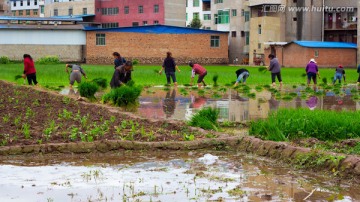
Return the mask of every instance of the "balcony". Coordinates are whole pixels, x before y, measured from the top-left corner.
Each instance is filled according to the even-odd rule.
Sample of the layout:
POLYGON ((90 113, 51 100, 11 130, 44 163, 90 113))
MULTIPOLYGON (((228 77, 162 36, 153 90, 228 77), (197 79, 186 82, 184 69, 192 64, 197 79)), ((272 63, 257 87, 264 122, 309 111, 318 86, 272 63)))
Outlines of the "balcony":
POLYGON ((282 4, 282 0, 249 0, 249 6, 251 7, 255 6, 270 5, 280 5, 282 4))
POLYGON ((347 25, 343 25, 342 23, 325 23, 324 26, 324 30, 335 30, 333 31, 338 30, 357 30, 357 22, 350 22, 352 23, 347 23, 347 25))

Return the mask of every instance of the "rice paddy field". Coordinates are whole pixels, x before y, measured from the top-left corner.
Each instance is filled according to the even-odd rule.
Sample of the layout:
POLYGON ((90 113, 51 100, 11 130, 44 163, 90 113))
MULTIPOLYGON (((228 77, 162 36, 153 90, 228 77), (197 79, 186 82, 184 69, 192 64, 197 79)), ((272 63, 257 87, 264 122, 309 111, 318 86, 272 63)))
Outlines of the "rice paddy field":
MULTIPOLYGON (((205 78, 205 81, 212 86, 213 82, 212 79, 214 75, 218 75, 218 85, 224 85, 229 84, 235 81, 236 79, 235 71, 240 68, 246 68, 251 72, 247 82, 248 85, 271 84, 271 79, 270 72, 260 72, 258 67, 242 66, 244 67, 234 66, 213 66, 203 65, 208 70, 208 74, 205 78)), ((67 86, 69 81, 69 77, 65 70, 65 64, 54 64, 52 65, 36 65, 38 82, 42 86, 48 86, 52 87, 67 86)), ((160 75, 155 72, 161 69, 161 65, 136 65, 134 69, 132 77, 137 84, 148 86, 163 85, 167 82, 164 74, 160 75)), ((82 66, 88 76, 89 80, 100 77, 105 78, 110 82, 114 69, 112 65, 90 65, 84 64, 82 66)), ((305 68, 282 68, 282 76, 285 85, 293 85, 306 83, 306 79, 303 75, 305 72, 305 68)), ((16 64, 0 64, 1 73, 0 75, 0 79, 15 82, 15 76, 21 74, 23 70, 23 63, 18 63, 16 64)), ((191 70, 190 66, 179 66, 181 72, 176 74, 179 85, 187 84, 190 82, 191 70)), ((349 69, 345 67, 346 73, 346 82, 351 83, 355 83, 358 77, 358 73, 356 73, 356 69, 349 69)), ((334 75, 335 70, 332 68, 324 68, 319 70, 322 78, 326 78, 330 83, 334 75)), ((20 79, 16 81, 20 84, 24 81, 20 79)))

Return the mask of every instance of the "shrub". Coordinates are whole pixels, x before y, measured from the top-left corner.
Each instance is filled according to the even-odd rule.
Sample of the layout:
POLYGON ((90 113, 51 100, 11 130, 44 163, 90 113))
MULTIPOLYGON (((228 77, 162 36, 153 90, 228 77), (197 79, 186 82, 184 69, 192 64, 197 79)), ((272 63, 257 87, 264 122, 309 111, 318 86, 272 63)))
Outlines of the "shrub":
POLYGON ((124 106, 135 105, 137 104, 137 100, 141 94, 142 90, 142 88, 143 87, 134 85, 132 81, 131 83, 127 83, 132 85, 127 85, 121 86, 118 88, 113 89, 108 93, 103 96, 103 102, 107 103, 110 102, 115 105, 118 106, 124 106))
POLYGON ((92 99, 95 98, 94 96, 98 89, 99 88, 95 83, 91 82, 83 82, 81 83, 80 83, 79 87, 79 91, 81 96, 84 97, 92 99))
POLYGON ((108 87, 108 83, 106 79, 104 78, 96 78, 92 80, 92 82, 96 83, 98 86, 104 89, 108 87))
POLYGON ((317 110, 313 111, 306 109, 281 109, 276 112, 270 114, 268 119, 255 121, 251 123, 249 133, 260 138, 269 140, 282 141, 288 138, 291 140, 302 138, 308 138, 312 137, 324 141, 328 140, 335 141, 360 137, 360 122, 358 121, 360 118, 360 112, 353 112, 343 111, 339 112, 333 111, 323 111, 317 110))
POLYGON ((218 121, 219 112, 217 109, 209 108, 205 108, 203 109, 202 109, 192 116, 192 117, 188 124, 191 126, 198 127, 208 130, 217 130, 218 124, 217 119, 218 121))
POLYGON ((36 63, 41 64, 59 64, 60 62, 59 57, 57 56, 44 56, 46 57, 39 58, 36 62, 36 63))
MULTIPOLYGON (((134 59, 132 62, 132 63, 134 66, 139 64, 141 62, 137 59, 134 59)), ((157 70, 157 72, 158 72, 158 71, 157 70)))
POLYGON ((0 59, 0 64, 9 64, 10 63, 10 59, 6 56, 1 56, 0 59))

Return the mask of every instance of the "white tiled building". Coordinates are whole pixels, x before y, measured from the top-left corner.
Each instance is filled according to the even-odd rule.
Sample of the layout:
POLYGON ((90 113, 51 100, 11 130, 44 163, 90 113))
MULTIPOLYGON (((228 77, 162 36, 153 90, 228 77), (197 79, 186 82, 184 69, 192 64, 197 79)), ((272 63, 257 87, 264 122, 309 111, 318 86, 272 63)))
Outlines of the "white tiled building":
POLYGON ((11 11, 14 16, 27 16, 40 17, 44 17, 44 9, 45 11, 44 4, 44 0, 10 0, 11 11))
POLYGON ((210 8, 211 3, 210 0, 187 0, 186 3, 187 3, 186 12, 186 25, 189 26, 192 20, 196 17, 198 17, 200 20, 202 24, 202 28, 205 29, 210 29, 211 27, 211 22, 212 18, 211 11, 211 6, 210 8))

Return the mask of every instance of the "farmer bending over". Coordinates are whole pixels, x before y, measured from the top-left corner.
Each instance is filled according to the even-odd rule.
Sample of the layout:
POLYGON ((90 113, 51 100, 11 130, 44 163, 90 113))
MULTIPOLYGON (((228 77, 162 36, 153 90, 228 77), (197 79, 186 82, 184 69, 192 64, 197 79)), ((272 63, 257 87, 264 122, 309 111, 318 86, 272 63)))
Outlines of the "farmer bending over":
POLYGON ((197 74, 199 75, 198 78, 197 83, 199 89, 201 86, 201 84, 202 82, 205 87, 206 85, 204 79, 204 78, 207 74, 207 70, 205 68, 198 64, 194 64, 193 62, 189 62, 189 66, 192 67, 192 74, 191 78, 190 85, 192 85, 195 75, 197 74))
POLYGON ((72 89, 73 84, 74 86, 75 80, 78 84, 82 82, 81 81, 82 74, 87 80, 87 77, 84 71, 81 67, 80 65, 74 64, 66 64, 66 68, 65 70, 69 75, 69 69, 67 68, 71 68, 70 79, 70 89, 72 89))
POLYGON ((127 61, 124 65, 117 67, 114 72, 113 76, 110 83, 111 88, 116 88, 127 83, 127 82, 131 80, 131 73, 133 70, 133 66, 131 61, 127 61))
POLYGON ((242 69, 238 69, 236 72, 237 79, 234 85, 235 86, 237 86, 239 82, 241 82, 242 80, 243 84, 246 84, 246 81, 247 79, 250 75, 248 70, 244 68, 240 68, 242 69))

